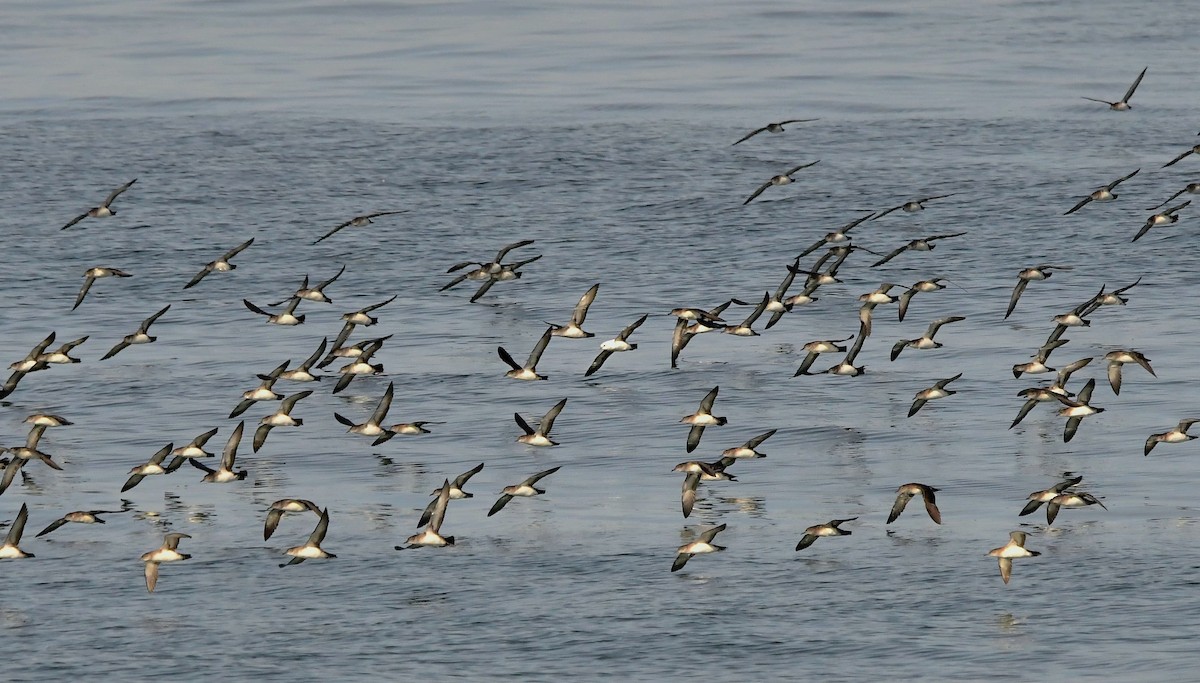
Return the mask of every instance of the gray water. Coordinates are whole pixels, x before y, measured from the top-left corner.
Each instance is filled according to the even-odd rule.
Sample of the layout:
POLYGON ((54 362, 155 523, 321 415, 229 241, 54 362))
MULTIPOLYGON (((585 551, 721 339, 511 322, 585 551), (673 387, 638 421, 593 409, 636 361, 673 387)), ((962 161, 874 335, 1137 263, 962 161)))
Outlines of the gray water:
MULTIPOLYGON (((1151 207, 1196 178, 1200 157, 1158 168, 1196 141, 1193 16, 1187 2, 1143 5, 1136 20, 1119 3, 720 3, 596 4, 123 2, 107 4, 8 2, 0 34, 3 81, 0 350, 14 361, 53 329, 60 342, 89 334, 79 363, 29 375, 0 406, 0 444, 21 442, 28 413, 49 409, 76 422, 42 439, 65 472, 35 464, 0 500, 0 521, 31 507, 22 547, 37 558, 5 562, 0 604, 9 680, 146 677, 163 668, 186 680, 397 677, 658 680, 673 674, 717 680, 1040 679, 1071 675, 1144 681, 1186 679, 1194 672, 1200 531, 1193 484, 1200 473, 1193 445, 1165 443, 1143 458, 1144 438, 1200 412, 1192 293, 1200 281, 1194 211, 1130 244, 1151 207), (118 494, 129 468, 216 425, 218 451, 237 421, 225 417, 244 391, 285 358, 297 363, 340 328, 339 314, 398 295, 355 339, 394 334, 376 357, 387 369, 334 396, 326 379, 296 406, 303 427, 275 429, 261 451, 239 450, 247 481, 212 486, 190 467, 118 494), (950 193, 920 214, 894 213, 853 232, 858 244, 883 253, 916 237, 968 232, 872 270, 872 255, 853 255, 834 284, 759 337, 699 336, 670 370, 671 308, 762 297, 810 242, 861 214, 916 197, 950 193), (1011 377, 1051 330, 1052 315, 1142 277, 1125 307, 1102 307, 1050 364, 1097 356, 1069 385, 1096 378, 1096 414, 1064 445, 1063 420, 1043 405, 1011 431, 1020 391, 1042 377, 1011 377), (904 323, 880 306, 859 377, 793 377, 806 341, 855 333, 857 296, 886 280, 903 284, 944 276, 948 289, 915 297, 904 323), (766 459, 734 464, 739 481, 705 484, 689 520, 678 509, 687 415, 714 385, 727 426, 709 429, 694 456, 708 459, 770 428, 766 459), (544 256, 470 305, 471 283, 439 294, 449 266, 521 238, 537 242, 509 257, 544 256), (316 518, 291 514, 266 544, 259 533, 267 505, 282 497, 311 498, 330 510, 329 559, 280 569, 284 549, 304 542, 316 518), (602 284, 586 323, 594 340, 554 339, 539 366, 547 382, 508 381, 497 345, 523 360, 548 321, 561 322, 592 283, 602 284), (486 461, 445 519, 455 547, 398 552, 435 486, 486 461), (363 421, 390 381, 397 387, 389 421, 433 420, 432 433, 375 446, 335 422, 333 411, 363 421), (1049 530, 1041 513, 1017 518, 1025 497, 1072 471, 1109 507, 1065 510, 1049 530), (304 326, 268 326, 239 301, 272 302, 345 266, 327 304, 303 302, 304 326), (190 561, 164 565, 156 593, 146 593, 138 555, 159 545, 164 530, 185 532, 190 561), (894 525, 883 524, 900 483, 937 485, 945 524, 934 525, 915 503, 894 525), (550 450, 519 445, 512 412, 534 419, 567 396, 550 450), (1099 356, 1132 347, 1151 357, 1157 378, 1128 365, 1121 396, 1111 394, 1099 356), (636 352, 614 355, 597 375, 582 378, 600 343, 645 312, 636 352), (968 318, 939 332, 944 348, 887 358, 891 345, 945 314, 968 318), (1020 528, 1041 556, 1017 562, 1007 587, 986 553, 1020 528), (555 465, 546 493, 485 517, 500 488, 555 465), (720 522, 725 551, 668 571, 678 545, 720 522), (1001 320, 1018 270, 1041 262, 1075 267, 1029 287, 1011 319, 1001 320), (1082 194, 1140 167, 1117 201, 1061 216, 1082 194), (169 303, 152 343, 98 359, 145 317, 169 303), (104 526, 68 525, 39 540, 35 532, 70 509, 119 509, 104 526), (807 525, 853 516, 852 535, 793 550, 807 525), (253 236, 236 269, 180 289, 203 264, 253 236), (58 227, 135 176, 114 217, 58 227), (961 371, 956 394, 905 418, 914 392, 961 371), (821 163, 743 208, 744 198, 772 174, 818 158, 821 163), (69 311, 87 267, 122 267, 135 277, 99 279, 79 310, 69 311), (1116 99, 1148 64, 1131 112, 1114 112, 1081 96, 1116 99), (364 212, 406 211, 310 244, 337 223, 364 212), (821 118, 731 147, 729 143, 768 120, 821 118)), ((245 413, 249 427, 275 407, 260 403, 245 413)))

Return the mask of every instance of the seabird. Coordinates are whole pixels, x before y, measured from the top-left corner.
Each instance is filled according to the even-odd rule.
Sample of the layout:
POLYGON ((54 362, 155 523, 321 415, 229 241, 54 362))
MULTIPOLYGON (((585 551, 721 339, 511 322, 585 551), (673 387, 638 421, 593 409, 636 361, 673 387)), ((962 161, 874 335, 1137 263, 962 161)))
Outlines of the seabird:
POLYGON ((1012 559, 1039 556, 1040 552, 1027 550, 1024 546, 1026 539, 1025 531, 1011 531, 1009 542, 1003 546, 990 550, 986 555, 998 558, 999 567, 1002 579, 1005 584, 1009 583, 1012 567, 1012 559))
POLYGON ((711 412, 719 391, 719 385, 708 392, 701 402, 697 411, 681 419, 680 422, 691 425, 687 438, 686 452, 690 453, 694 451, 700 440, 706 426, 714 425, 719 426, 727 424, 727 418, 715 416, 711 412))
POLYGON ((253 244, 255 238, 251 238, 230 250, 226 252, 218 259, 209 263, 186 284, 182 289, 187 289, 196 285, 208 275, 213 272, 227 272, 236 269, 236 265, 229 262, 229 260, 253 244))
POLYGON ((1124 111, 1132 108, 1128 101, 1133 96, 1134 92, 1142 80, 1148 68, 1147 66, 1140 73, 1121 99, 1115 102, 1111 102, 1105 100, 1087 97, 1082 99, 1108 104, 1111 110, 1124 111))
POLYGON ((144 553, 139 559, 145 563, 145 579, 148 592, 154 592, 159 574, 159 567, 161 563, 179 561, 190 559, 192 555, 179 553, 177 549, 181 538, 192 538, 187 533, 169 533, 164 536, 164 542, 160 548, 144 553))
POLYGON ((931 251, 937 246, 931 243, 937 240, 952 238, 966 234, 966 231, 952 234, 932 236, 924 238, 912 240, 906 244, 890 252, 881 259, 872 264, 871 267, 877 267, 885 264, 897 256, 906 251, 931 251))
POLYGON ((589 288, 579 300, 573 311, 569 322, 565 325, 558 325, 551 323, 547 323, 551 327, 553 335, 568 338, 585 338, 594 337, 593 333, 586 332, 582 328, 590 306, 596 298, 600 284, 596 283, 589 288))
POLYGON ((284 553, 292 557, 291 561, 278 565, 282 567, 298 564, 308 559, 336 558, 335 554, 329 553, 321 548, 320 544, 324 539, 328 530, 329 520, 328 508, 321 510, 317 526, 303 545, 290 548, 284 553))
POLYGON ((916 339, 900 340, 892 347, 890 360, 895 361, 904 348, 925 349, 933 349, 940 348, 944 345, 935 341, 934 337, 940 328, 945 325, 967 319, 962 316, 950 316, 935 320, 930 323, 924 335, 916 339))
POLYGON ((115 268, 97 266, 86 270, 84 274, 85 281, 76 298, 72 310, 77 309, 84 299, 91 287, 94 281, 98 278, 115 276, 116 277, 125 278, 132 277, 131 273, 115 268))
POLYGON ((962 377, 962 373, 959 373, 952 377, 940 380, 931 387, 922 390, 916 393, 914 400, 908 412, 908 417, 912 417, 929 401, 947 397, 958 392, 946 389, 946 385, 962 377))
MULTIPOLYGON (((247 470, 233 470, 236 457, 236 452, 244 431, 244 421, 240 421, 231 434, 223 451, 221 460, 219 464, 219 468, 215 470, 206 466, 196 459, 189 458, 188 461, 195 467, 205 472, 202 482, 209 483, 224 483, 243 480, 247 477, 247 470)), ((257 451, 260 444, 256 443, 255 451, 257 451)))
POLYGON ((137 344, 143 344, 155 342, 157 337, 148 335, 148 330, 153 323, 170 309, 171 305, 169 304, 164 307, 143 321, 136 332, 123 338, 123 340, 110 349, 100 360, 104 360, 112 357, 129 346, 137 344))
POLYGON ((697 539, 678 548, 676 557, 671 568, 672 573, 682 569, 693 555, 717 552, 725 550, 726 546, 719 546, 712 543, 716 535, 725 530, 727 525, 723 523, 715 527, 710 528, 701 533, 697 539))
POLYGON ((1041 264, 1036 266, 1021 270, 1018 274, 1018 282, 1015 286, 1005 315, 1005 320, 1009 317, 1015 308, 1019 299, 1030 281, 1039 281, 1051 278, 1053 270, 1070 271, 1073 267, 1065 266, 1058 266, 1047 264, 1041 264))
POLYGON ((314 245, 328 238, 334 234, 347 227, 364 227, 373 223, 372 218, 403 213, 403 211, 384 211, 357 216, 338 225, 322 236, 313 242, 314 245))
POLYGON ((539 489, 534 486, 539 480, 558 471, 561 466, 557 466, 533 475, 518 484, 506 487, 502 490, 502 494, 493 505, 487 514, 489 517, 501 511, 513 497, 529 497, 544 494, 545 490, 539 489))
POLYGON ((850 535, 851 531, 840 529, 840 525, 857 519, 857 517, 832 521, 823 524, 814 525, 807 528, 804 535, 798 543, 795 550, 800 551, 812 545, 818 538, 823 537, 850 535))
POLYGON ((73 226, 88 217, 108 217, 118 214, 115 210, 111 209, 111 204, 117 197, 128 189, 137 182, 136 178, 119 187, 111 192, 100 206, 94 207, 84 213, 73 219, 60 229, 65 230, 73 226))
POLYGON ((898 518, 905 508, 907 504, 914 496, 919 495, 923 497, 925 508, 930 518, 937 524, 941 524, 941 515, 936 503, 935 494, 939 489, 919 483, 907 483, 897 488, 897 497, 892 507, 886 524, 890 524, 898 518))
POLYGON ((732 146, 737 145, 762 132, 781 133, 785 131, 784 125, 795 123, 813 122, 820 119, 813 118, 811 119, 799 119, 787 120, 771 123, 752 131, 730 145, 732 146))
POLYGON ((559 444, 549 438, 549 434, 558 416, 567 403, 568 398, 563 398, 544 414, 537 429, 533 429, 518 413, 514 413, 514 420, 525 433, 516 439, 517 442, 533 446, 544 447, 555 446, 559 444))
POLYGON ((820 160, 805 164, 799 165, 789 170, 782 174, 774 176, 756 189, 742 204, 747 205, 761 194, 768 188, 772 186, 779 186, 792 183, 794 180, 791 176, 801 170, 817 164, 820 160))
POLYGON ((1068 215, 1077 211, 1087 204, 1093 201, 1110 201, 1115 199, 1119 196, 1112 192, 1119 184, 1138 174, 1141 170, 1139 168, 1125 176, 1121 177, 1114 181, 1097 189, 1082 199, 1063 215, 1068 215))
POLYGON ((536 366, 549 342, 553 333, 553 329, 548 327, 535 345, 523 366, 518 364, 502 346, 497 347, 499 358, 513 369, 505 373, 505 377, 521 380, 544 380, 548 377, 537 373, 536 366))

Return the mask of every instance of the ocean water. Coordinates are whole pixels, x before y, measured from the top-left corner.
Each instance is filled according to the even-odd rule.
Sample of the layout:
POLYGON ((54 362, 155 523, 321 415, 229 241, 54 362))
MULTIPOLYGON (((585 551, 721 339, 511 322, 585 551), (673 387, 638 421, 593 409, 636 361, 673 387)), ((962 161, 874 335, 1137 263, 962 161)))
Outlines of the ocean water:
MULTIPOLYGON (((395 677, 658 680, 673 673, 716 680, 1013 679, 1084 676, 1142 681, 1187 679, 1196 666, 1199 460, 1192 444, 1163 444, 1143 458, 1143 441, 1200 412, 1192 293, 1200 282, 1194 209, 1132 244, 1151 207, 1200 177, 1200 156, 1159 168, 1197 142, 1190 5, 1155 2, 1137 22, 1117 3, 878 3, 420 3, 120 2, 100 7, 68 0, 6 4, 0 234, 0 348, 11 363, 53 330, 59 343, 87 335, 78 363, 28 375, 0 404, 0 444, 20 445, 30 412, 54 411, 75 422, 42 438, 64 472, 34 463, 0 499, 0 522, 31 508, 22 547, 36 558, 3 562, 0 630, 12 643, 8 680, 145 677, 165 668, 186 680, 395 677), (376 358, 386 369, 333 396, 331 382, 276 385, 286 393, 314 389, 294 410, 303 426, 275 429, 257 454, 246 437, 237 456, 247 480, 216 486, 190 466, 118 493, 130 470, 163 446, 220 427, 208 448, 218 452, 237 422, 226 417, 244 392, 284 359, 297 363, 340 330, 340 314, 395 297, 352 341, 391 334, 376 358), (853 253, 833 283, 757 338, 704 334, 670 368, 671 308, 760 299, 813 240, 859 216, 915 198, 953 193, 915 214, 895 212, 854 229, 855 244, 883 254, 915 238, 965 233, 872 269, 876 255, 853 253), (1042 405, 1012 430, 1022 390, 1052 375, 1012 377, 1052 330, 1051 316, 1138 279, 1126 306, 1103 306, 1050 357, 1052 367, 1094 356, 1068 388, 1096 379, 1095 414, 1064 444, 1062 419, 1042 405), (808 341, 855 334, 860 293, 942 277, 947 289, 916 295, 904 321, 881 305, 859 360, 864 376, 793 376, 808 341), (706 459, 772 428, 763 459, 733 464, 738 481, 703 483, 693 516, 681 517, 679 461, 706 459), (523 361, 548 322, 564 323, 582 292, 600 282, 585 341, 554 338, 538 366, 545 382, 506 380, 497 346, 523 361), (450 266, 522 239, 536 240, 505 259, 542 257, 471 305, 472 282, 441 293, 450 266), (330 510, 329 559, 277 567, 312 531, 315 515, 288 515, 267 543, 259 533, 268 504, 283 497, 309 498, 330 510), (486 462, 445 516, 455 547, 398 551, 437 485, 486 462), (390 381, 396 394, 387 422, 429 420, 431 433, 374 446, 333 419, 365 420, 390 381), (1108 506, 1017 517, 1026 497, 1069 472, 1108 506), (324 303, 302 302, 303 326, 268 326, 241 303, 269 304, 346 266, 324 303), (156 593, 146 593, 139 557, 168 531, 184 532, 189 561, 164 565, 156 593), (944 524, 932 524, 915 500, 896 523, 885 525, 896 487, 911 480, 936 486, 944 524), (692 456, 680 421, 714 385, 725 426, 709 428, 692 456), (512 413, 534 420, 565 396, 551 449, 523 446, 512 413), (1019 528, 1040 557, 1017 561, 1007 587, 986 552, 1019 528), (594 377, 582 377, 600 344, 645 312, 635 352, 615 354, 594 377), (1120 347, 1144 351, 1158 376, 1128 365, 1119 397, 1109 389, 1102 355, 1120 347), (502 487, 557 465, 539 495, 485 516, 502 487), (671 574, 676 547, 722 522, 725 552, 697 557, 671 574), (127 510, 99 526, 68 525, 41 539, 33 536, 58 516, 75 509, 127 510), (1070 267, 1028 287, 1011 318, 1002 318, 1019 270, 1039 263, 1070 267), (99 359, 146 317, 169 303, 152 343, 99 359), (204 264, 253 236, 236 269, 181 289, 204 264), (943 349, 888 351, 944 315, 966 316, 937 333, 943 349), (853 517, 849 535, 793 550, 808 525, 853 517), (954 394, 906 418, 914 393, 961 371, 954 394), (1140 167, 1113 201, 1062 214, 1088 192, 1140 167), (62 225, 135 176, 112 217, 62 225), (121 267, 134 277, 98 279, 78 310, 70 310, 88 267, 121 267), (744 198, 774 174, 817 159, 820 163, 743 207, 744 198), (311 243, 350 216, 387 209, 403 213, 311 243), (1080 98, 1115 99, 1149 65, 1129 113, 1080 98), (748 130, 784 118, 820 118, 732 146, 748 130)), ((243 414, 248 432, 276 406, 260 402, 243 414)))

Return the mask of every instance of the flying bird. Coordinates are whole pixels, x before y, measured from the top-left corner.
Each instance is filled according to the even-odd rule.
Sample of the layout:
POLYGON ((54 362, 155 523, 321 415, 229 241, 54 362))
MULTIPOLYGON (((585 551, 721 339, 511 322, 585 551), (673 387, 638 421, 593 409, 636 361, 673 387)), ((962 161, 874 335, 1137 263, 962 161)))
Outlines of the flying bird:
POLYGON ((1142 237, 1153 227, 1172 224, 1176 223, 1179 219, 1178 212, 1191 204, 1191 199, 1182 203, 1154 214, 1147 218, 1146 222, 1132 240, 1135 242, 1142 237))
POLYGON ((1025 532, 1017 531, 1011 531, 1009 542, 1003 546, 990 550, 986 555, 998 558, 999 567, 1002 579, 1005 584, 1009 584, 1012 568, 1012 560, 1016 558, 1034 557, 1042 553, 1035 551, 1031 551, 1025 548, 1026 536, 1025 532))
POLYGON ((909 483, 900 486, 897 490, 897 497, 892 507, 886 524, 890 524, 898 518, 905 508, 908 502, 916 495, 921 495, 924 501, 925 509, 932 521, 941 525, 941 514, 936 504, 935 494, 939 489, 919 483, 909 483))
POLYGON ((908 417, 915 415, 927 402, 952 395, 958 392, 946 388, 948 384, 962 377, 962 372, 952 377, 940 380, 931 387, 918 391, 908 413, 908 417))
POLYGON ((719 391, 719 385, 708 392, 701 402, 696 412, 681 419, 680 422, 691 425, 687 438, 686 452, 690 453, 696 449, 704 431, 705 427, 712 425, 719 426, 727 424, 727 418, 715 416, 711 412, 719 391))
POLYGON ((169 304, 164 307, 143 321, 136 332, 130 335, 125 336, 123 340, 110 349, 100 360, 106 360, 116 355, 129 346, 137 344, 143 344, 155 342, 157 337, 148 335, 148 330, 153 323, 170 309, 171 305, 169 304))
POLYGON ((590 376, 600 369, 610 356, 615 353, 628 351, 637 349, 637 344, 627 342, 628 338, 647 320, 648 314, 643 314, 642 316, 627 326, 613 339, 605 341, 600 346, 601 350, 584 374, 585 378, 590 376))
POLYGON ((549 438, 549 434, 558 416, 567 403, 568 398, 563 398, 544 414, 537 429, 533 429, 518 413, 514 413, 514 418, 518 426, 523 430, 524 434, 516 439, 517 442, 533 446, 544 447, 555 446, 559 444, 549 438))
POLYGON ((218 469, 214 470, 195 459, 189 458, 189 462, 195 467, 205 472, 202 482, 211 483, 224 483, 243 480, 247 477, 247 470, 234 470, 237 449, 242 437, 244 429, 244 421, 240 421, 231 434, 224 449, 218 469))
POLYGON ((704 554, 722 551, 727 547, 713 544, 716 535, 728 528, 726 523, 706 530, 700 534, 697 540, 684 544, 678 548, 676 557, 670 571, 675 572, 683 568, 692 557, 698 554, 704 554))
POLYGON ((1121 99, 1115 102, 1108 101, 1089 97, 1083 97, 1083 99, 1107 104, 1111 110, 1123 111, 1131 109, 1129 101, 1142 80, 1148 68, 1146 66, 1137 77, 1121 99))
POLYGON ((1097 189, 1082 199, 1063 215, 1069 215, 1079 210, 1092 201, 1112 201, 1119 196, 1112 192, 1118 185, 1136 175, 1140 172, 1140 168, 1097 189))
POLYGON ((784 125, 795 123, 813 122, 820 119, 812 118, 814 119, 799 119, 787 120, 768 124, 752 131, 730 145, 733 146, 739 144, 763 132, 777 133, 781 133, 785 131, 784 125))
POLYGON ((157 582, 161 563, 180 561, 190 559, 192 555, 179 553, 177 549, 181 539, 192 537, 185 533, 169 533, 164 536, 164 541, 160 548, 144 553, 139 559, 145 563, 145 579, 148 592, 154 592, 157 582))
POLYGON ((1073 269, 1068 266, 1058 266, 1047 264, 1041 264, 1036 266, 1021 270, 1018 274, 1018 282, 1015 286, 1005 315, 1005 320, 1009 317, 1015 308, 1019 299, 1031 281, 1039 281, 1051 278, 1053 270, 1068 271, 1073 269))
POLYGON ((216 260, 205 265, 203 269, 194 276, 182 289, 188 289, 196 285, 208 275, 214 272, 227 272, 236 269, 236 265, 228 261, 253 244, 255 238, 251 238, 226 252, 216 260))
POLYGON ((801 170, 817 164, 820 160, 800 165, 793 168, 782 174, 774 176, 756 189, 742 204, 747 205, 761 194, 768 188, 772 186, 779 186, 792 183, 794 180, 791 176, 801 170))
POLYGON ((136 178, 119 187, 111 192, 100 206, 94 207, 73 219, 60 229, 65 230, 73 226, 88 217, 108 217, 118 214, 115 210, 111 208, 111 203, 121 194, 130 188, 133 184, 137 182, 136 178))
POLYGON ((82 302, 96 279, 104 277, 109 277, 113 276, 123 278, 133 277, 131 273, 115 268, 103 267, 97 267, 89 268, 84 275, 85 281, 76 298, 72 310, 77 309, 82 302))
POLYGON ((936 246, 933 242, 938 240, 956 237, 966 234, 966 232, 960 232, 951 234, 934 236, 912 240, 906 244, 890 252, 882 258, 871 265, 871 267, 877 267, 885 264, 906 251, 932 251, 936 246))
POLYGON ((502 494, 493 505, 486 515, 490 517, 502 510, 513 497, 530 497, 544 494, 545 490, 539 489, 534 486, 539 480, 558 471, 562 466, 557 466, 533 475, 518 484, 506 487, 502 490, 502 494))
POLYGON ((594 301, 600 285, 598 283, 591 286, 580 299, 573 310, 570 320, 566 325, 558 325, 551 323, 547 323, 551 327, 553 335, 568 338, 590 338, 595 334, 584 331, 582 327, 587 315, 589 307, 594 301))
POLYGON ((804 535, 798 543, 795 550, 800 551, 812 545, 819 537, 825 537, 851 535, 851 531, 839 528, 841 524, 856 520, 858 517, 845 519, 833 520, 824 524, 813 525, 807 528, 804 535))
POLYGON ((383 211, 374 213, 357 216, 338 225, 322 236, 313 242, 314 245, 328 238, 347 227, 364 227, 373 223, 372 218, 403 213, 403 211, 383 211))
POLYGON ((907 213, 913 213, 921 211, 925 209, 924 203, 956 195, 956 192, 943 195, 937 195, 914 200, 907 201, 900 205, 892 207, 881 212, 874 216, 871 220, 876 220, 885 216, 897 210, 901 210, 907 213))
POLYGON ((523 366, 517 363, 503 347, 497 347, 498 353, 501 360, 512 368, 504 374, 507 377, 520 380, 546 380, 547 376, 538 374, 536 367, 553 334, 553 329, 548 327, 535 345, 523 366))
POLYGON ((1144 450, 1144 455, 1148 456, 1152 449, 1159 443, 1179 443, 1192 440, 1197 438, 1197 436, 1188 434, 1188 429, 1194 424, 1200 420, 1196 418, 1190 418, 1180 421, 1176 427, 1166 432, 1153 434, 1148 437, 1145 443, 1144 450))
POLYGON ((291 561, 278 565, 282 567, 299 564, 308 559, 316 559, 335 558, 337 556, 324 550, 319 546, 328 532, 329 520, 328 508, 321 510, 317 525, 303 545, 290 548, 284 553, 292 557, 291 561))

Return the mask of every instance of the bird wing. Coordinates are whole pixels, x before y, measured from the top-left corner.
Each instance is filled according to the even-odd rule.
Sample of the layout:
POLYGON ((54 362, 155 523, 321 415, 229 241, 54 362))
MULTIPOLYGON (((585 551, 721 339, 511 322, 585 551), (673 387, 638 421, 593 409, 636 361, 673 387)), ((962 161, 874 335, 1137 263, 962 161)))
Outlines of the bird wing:
POLYGON ((698 445, 704 431, 705 427, 704 425, 692 425, 687 436, 686 447, 686 451, 689 453, 693 452, 698 445))
POLYGON ((590 287, 581 298, 573 310, 571 320, 577 326, 582 326, 585 320, 590 306, 595 299, 600 285, 597 283, 590 287))
POLYGON ((485 463, 480 463, 480 464, 468 471, 458 476, 452 483, 454 487, 460 489, 466 484, 468 480, 484 468, 485 463))
POLYGON ((911 243, 908 243, 895 249, 879 260, 869 266, 871 267, 877 267, 885 264, 911 247, 911 243))
POLYGON ((1016 417, 1010 425, 1009 429, 1011 429, 1019 424, 1037 404, 1038 400, 1030 399, 1023 404, 1016 417))
POLYGON ((1136 175, 1140 172, 1140 168, 1112 182, 1105 187, 1110 191, 1116 188, 1120 184, 1136 175))
POLYGON ((95 280, 95 277, 89 274, 85 277, 85 281, 78 294, 73 305, 72 310, 75 310, 81 303, 95 280))
POLYGON ((604 363, 614 352, 608 351, 600 351, 592 361, 592 365, 589 365, 587 371, 583 371, 583 377, 592 377, 600 368, 604 363))
POLYGON ((253 244, 256 238, 251 238, 249 239, 223 254, 222 259, 226 261, 234 257, 253 244))
POLYGON ((282 402, 281 411, 285 413, 290 413, 298 401, 302 400, 312 394, 313 390, 305 390, 286 397, 282 402))
POLYGON ((552 428, 555 421, 567 402, 568 398, 563 398, 550 409, 543 417, 539 425, 539 430, 543 436, 548 436, 552 428))
POLYGON ((1070 417, 1067 421, 1064 431, 1064 443, 1070 442, 1075 435, 1082 420, 1082 417, 1070 417))
POLYGON ((535 368, 540 359, 552 336, 552 328, 548 327, 535 345, 527 359, 525 368, 530 369, 535 368))
POLYGON ((503 247, 498 251, 494 262, 499 264, 507 253, 512 250, 533 244, 536 241, 531 239, 529 240, 523 240, 509 244, 503 247))
POLYGON ((318 546, 323 540, 327 532, 329 523, 329 517, 327 508, 320 513, 320 518, 316 527, 307 540, 306 545, 313 547, 318 546))
POLYGON ((274 534, 283 515, 283 511, 273 509, 268 511, 264 527, 264 540, 268 540, 274 534))
POLYGON ((480 286, 472 296, 469 301, 473 303, 483 296, 494 285, 497 280, 489 278, 480 286))
POLYGON ((1121 369, 1123 364, 1118 362, 1109 362, 1107 369, 1107 375, 1112 389, 1115 395, 1119 395, 1122 382, 1122 376, 1121 369))
MULTIPOLYGON (((1189 149, 1171 160, 1161 167, 1164 168, 1172 166, 1193 153, 1193 149, 1189 149)), ((1178 196, 1178 192, 1177 194, 1174 196, 1178 196)))
POLYGON ((532 435, 537 433, 519 413, 514 413, 514 419, 519 427, 528 435, 532 435))
POLYGON ((130 188, 133 184, 137 182, 137 177, 127 183, 113 190, 106 198, 102 204, 103 207, 109 207, 112 202, 121 194, 130 188))
POLYGON ((502 510, 513 497, 512 495, 505 493, 500 496, 488 512, 487 516, 492 516, 502 510))
POLYGON ((648 314, 643 314, 642 316, 627 326, 617 335, 616 339, 622 341, 626 341, 631 334, 635 331, 647 320, 648 314))
POLYGON ((760 128, 756 129, 745 135, 741 138, 732 144, 731 146, 739 144, 752 137, 762 132, 766 131, 769 127, 765 126, 760 128))
POLYGON ((913 402, 908 413, 908 417, 911 417, 917 413, 928 401, 925 399, 916 398, 913 402))
POLYGON ((48 534, 68 523, 68 520, 64 518, 60 518, 49 525, 35 536, 40 537, 48 534))
POLYGON ((718 534, 726 529, 727 525, 723 523, 723 524, 708 529, 701 533, 698 540, 705 543, 711 543, 718 534))
POLYGON ((672 565, 671 570, 673 572, 677 571, 683 568, 691 557, 694 556, 690 553, 678 553, 675 558, 672 565))
POLYGON ((61 230, 65 230, 73 226, 88 217, 88 212, 86 212, 74 218, 61 228, 61 230))
POLYGON ((707 413, 711 413, 714 404, 719 391, 719 386, 716 386, 708 392, 702 400, 699 406, 700 411, 707 413))
POLYGON ((1121 101, 1127 103, 1132 96, 1142 80, 1148 68, 1147 66, 1140 73, 1126 92, 1121 101))
POLYGON ((886 523, 889 524, 893 522, 898 518, 905 508, 907 504, 914 494, 906 492, 902 492, 898 494, 889 514, 888 519, 886 523))
POLYGON ((371 416, 368 423, 377 425, 385 419, 393 399, 394 389, 394 383, 390 381, 388 386, 371 416))
POLYGON ((213 272, 212 264, 208 264, 194 276, 191 279, 182 289, 189 289, 197 284, 206 277, 209 273, 213 272))
MULTIPOLYGON (((242 438, 244 429, 244 421, 240 421, 231 434, 223 450, 222 455, 221 466, 227 469, 232 469, 236 456, 236 452, 242 438)), ((257 442, 257 433, 255 439, 257 442)), ((258 450, 256 446, 255 451, 258 450)))
POLYGON ((1080 200, 1080 201, 1067 211, 1063 215, 1069 215, 1077 211, 1092 201, 1090 194, 1089 195, 1080 200))
POLYGON ((1017 304, 1020 297, 1028 285, 1029 280, 1019 279, 1017 285, 1015 286, 1005 315, 1005 319, 1011 315, 1017 304))
POLYGON ((682 508, 682 513, 685 518, 689 517, 694 507, 696 499, 696 492, 701 476, 699 472, 690 472, 685 478, 682 488, 681 496, 682 508))
POLYGON ((195 459, 191 458, 188 458, 188 462, 194 467, 203 471, 207 474, 215 474, 217 470, 215 470, 209 467, 195 459))
POLYGON ((159 574, 159 562, 146 562, 144 571, 147 590, 152 593, 155 589, 159 574))
POLYGON ((784 175, 790 176, 803 169, 816 165, 821 160, 817 160, 809 163, 799 165, 787 171, 784 175))
POLYGON ((522 485, 528 486, 532 486, 538 482, 539 480, 556 472, 562 467, 557 465, 556 467, 540 472, 528 478, 522 482, 522 485))
POLYGON ((448 504, 451 487, 448 480, 444 480, 441 490, 435 502, 431 515, 429 523, 429 529, 438 534, 442 525, 448 504))
POLYGON ((272 428, 272 425, 268 424, 261 424, 256 429, 253 440, 253 450, 256 454, 264 443, 272 428))
POLYGON ((760 195, 769 187, 774 183, 770 179, 768 181, 759 186, 743 203, 744 206, 748 204, 760 195))
POLYGON ((354 219, 352 219, 335 227, 323 235, 313 242, 314 245, 326 239, 352 224, 354 219))
POLYGON ((142 322, 138 329, 140 333, 144 334, 148 333, 150 326, 170 309, 171 305, 168 304, 142 322))

